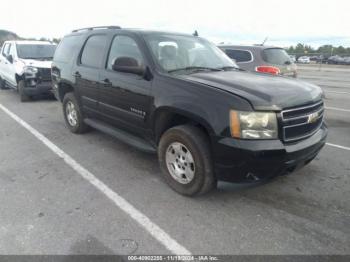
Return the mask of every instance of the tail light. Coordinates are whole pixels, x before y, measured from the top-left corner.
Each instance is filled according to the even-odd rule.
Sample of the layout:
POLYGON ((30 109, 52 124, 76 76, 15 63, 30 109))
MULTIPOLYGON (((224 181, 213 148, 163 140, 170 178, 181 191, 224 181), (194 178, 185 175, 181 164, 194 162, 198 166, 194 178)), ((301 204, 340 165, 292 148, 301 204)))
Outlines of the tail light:
POLYGON ((256 71, 258 72, 271 74, 276 75, 280 74, 280 69, 276 67, 272 66, 258 66, 257 68, 256 66, 256 71))

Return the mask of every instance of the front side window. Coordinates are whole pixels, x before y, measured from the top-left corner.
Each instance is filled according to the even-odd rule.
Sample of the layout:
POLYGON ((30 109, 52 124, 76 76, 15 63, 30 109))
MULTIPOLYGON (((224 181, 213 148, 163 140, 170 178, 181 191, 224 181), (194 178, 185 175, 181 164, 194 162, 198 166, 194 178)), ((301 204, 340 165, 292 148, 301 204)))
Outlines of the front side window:
POLYGON ((135 40, 128 36, 121 35, 117 35, 114 39, 112 43, 107 63, 107 69, 112 70, 113 65, 118 59, 129 58, 134 59, 132 60, 138 64, 133 66, 141 66, 143 63, 142 55, 140 50, 135 40))
POLYGON ((89 37, 86 43, 85 44, 81 57, 81 64, 87 66, 96 68, 100 68, 102 64, 103 60, 103 56, 105 51, 107 40, 107 39, 106 35, 94 35, 90 37, 89 37))
POLYGON ((235 60, 237 62, 248 62, 253 60, 251 52, 245 50, 227 49, 226 48, 226 53, 230 58, 235 60))
POLYGON ((51 59, 53 58, 56 47, 56 45, 46 44, 17 44, 17 53, 19 58, 26 59, 51 59))
POLYGON ((147 43, 152 52, 153 56, 158 64, 166 71, 171 72, 186 73, 187 69, 199 68, 216 69, 228 67, 236 68, 237 66, 227 55, 213 44, 206 40, 195 36, 157 34, 144 35, 147 43))
POLYGON ((12 55, 13 59, 14 58, 16 54, 16 49, 15 51, 16 47, 13 43, 13 46, 12 44, 9 50, 9 55, 12 55))

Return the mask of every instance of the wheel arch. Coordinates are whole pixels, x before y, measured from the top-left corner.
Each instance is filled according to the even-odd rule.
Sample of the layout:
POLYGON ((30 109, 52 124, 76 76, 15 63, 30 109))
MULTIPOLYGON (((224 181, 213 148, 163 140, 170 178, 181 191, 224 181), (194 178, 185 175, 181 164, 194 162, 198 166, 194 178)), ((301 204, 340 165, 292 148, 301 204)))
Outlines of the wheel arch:
POLYGON ((208 122, 203 118, 191 112, 186 111, 175 108, 165 106, 157 109, 154 113, 153 128, 155 139, 156 144, 158 144, 161 137, 165 131, 175 126, 186 124, 190 124, 196 126, 202 130, 208 137, 210 139, 211 135, 215 134, 214 130, 208 122))
POLYGON ((63 102, 63 97, 64 99, 65 94, 72 92, 74 92, 74 87, 70 84, 62 82, 63 83, 59 83, 58 86, 57 92, 59 101, 63 102))

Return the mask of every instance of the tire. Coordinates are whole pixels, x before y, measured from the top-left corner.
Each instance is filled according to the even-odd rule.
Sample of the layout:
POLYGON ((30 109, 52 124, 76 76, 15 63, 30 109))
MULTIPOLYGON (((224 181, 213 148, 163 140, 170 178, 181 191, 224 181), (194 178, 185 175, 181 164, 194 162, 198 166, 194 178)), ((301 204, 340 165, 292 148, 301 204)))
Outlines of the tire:
POLYGON ((27 102, 31 100, 31 97, 25 94, 24 90, 25 86, 25 82, 22 80, 21 79, 18 83, 18 90, 20 97, 20 101, 23 102, 27 102))
POLYGON ((0 90, 3 90, 7 89, 5 83, 5 82, 0 76, 0 90))
POLYGON ((89 128, 88 127, 84 122, 83 114, 82 113, 81 108, 76 98, 73 93, 68 93, 64 95, 63 104, 63 112, 65 121, 67 126, 70 130, 72 133, 81 134, 87 132, 89 128))
POLYGON ((180 194, 187 196, 192 196, 204 194, 216 187, 217 181, 214 175, 211 155, 209 143, 207 135, 197 127, 189 125, 181 125, 170 129, 162 135, 158 148, 158 158, 163 175, 167 183, 172 189, 180 194))

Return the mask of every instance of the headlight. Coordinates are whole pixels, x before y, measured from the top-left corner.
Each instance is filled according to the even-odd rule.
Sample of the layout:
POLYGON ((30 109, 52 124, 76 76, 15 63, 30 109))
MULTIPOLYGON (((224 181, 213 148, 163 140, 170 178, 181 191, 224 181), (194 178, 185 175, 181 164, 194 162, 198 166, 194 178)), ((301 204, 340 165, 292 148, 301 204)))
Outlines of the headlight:
POLYGON ((38 71, 39 70, 35 67, 30 66, 26 66, 25 68, 24 66, 24 73, 29 74, 36 74, 38 71))
POLYGON ((236 111, 230 110, 230 125, 231 133, 232 137, 246 139, 278 139, 278 128, 276 115, 275 113, 255 112, 248 112, 236 111))

